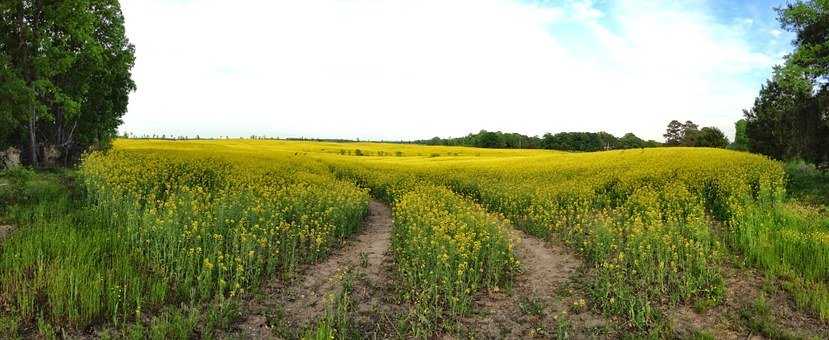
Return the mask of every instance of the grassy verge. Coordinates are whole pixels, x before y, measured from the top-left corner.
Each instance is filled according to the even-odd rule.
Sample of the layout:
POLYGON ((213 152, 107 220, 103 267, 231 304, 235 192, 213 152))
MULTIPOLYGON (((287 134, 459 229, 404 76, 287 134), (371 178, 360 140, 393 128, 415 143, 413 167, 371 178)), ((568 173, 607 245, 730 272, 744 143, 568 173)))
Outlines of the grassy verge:
POLYGON ((826 211, 829 200, 829 175, 806 163, 794 161, 786 164, 788 201, 768 201, 755 205, 747 206, 736 214, 730 224, 729 244, 743 257, 747 264, 759 268, 768 276, 781 281, 784 289, 789 292, 798 307, 824 321, 829 320, 829 216, 826 211))
POLYGON ((800 161, 792 161, 785 164, 787 179, 787 191, 792 198, 812 206, 822 207, 823 212, 829 210, 829 172, 818 170, 814 165, 800 161))

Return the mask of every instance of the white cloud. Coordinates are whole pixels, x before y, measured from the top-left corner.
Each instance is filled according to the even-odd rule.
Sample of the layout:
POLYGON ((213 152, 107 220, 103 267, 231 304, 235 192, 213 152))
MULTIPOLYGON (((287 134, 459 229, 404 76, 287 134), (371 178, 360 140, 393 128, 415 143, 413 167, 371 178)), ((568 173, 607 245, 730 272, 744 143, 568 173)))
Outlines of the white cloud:
POLYGON ((159 0, 122 0, 129 36, 138 50, 134 73, 139 89, 133 94, 123 130, 139 134, 234 135, 267 134, 271 135, 384 139, 402 139, 461 135, 481 129, 513 131, 531 134, 575 130, 605 130, 619 135, 631 131, 643 137, 659 139, 669 119, 687 119, 731 131, 741 109, 750 105, 760 84, 746 83, 744 74, 770 69, 777 59, 751 50, 746 34, 746 23, 720 24, 696 7, 622 1, 599 11, 590 1, 576 1, 563 5, 537 5, 505 0, 422 1, 314 0, 295 1, 213 0, 174 2, 159 0))

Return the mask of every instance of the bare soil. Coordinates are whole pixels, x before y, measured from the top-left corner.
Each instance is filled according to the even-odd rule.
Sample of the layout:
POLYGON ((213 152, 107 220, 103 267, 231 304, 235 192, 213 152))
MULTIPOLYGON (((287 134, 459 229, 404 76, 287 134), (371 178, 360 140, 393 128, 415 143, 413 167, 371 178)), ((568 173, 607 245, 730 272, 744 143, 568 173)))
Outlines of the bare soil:
POLYGON ((516 278, 514 286, 509 291, 489 291, 478 299, 473 310, 475 314, 461 321, 464 335, 476 338, 499 339, 552 338, 563 335, 570 338, 582 338, 603 333, 607 323, 603 318, 590 312, 586 305, 586 300, 574 283, 574 279, 579 275, 578 270, 583 263, 564 247, 546 242, 530 236, 514 228, 511 233, 522 268, 521 272, 516 278))
POLYGON ((669 311, 667 315, 671 322, 676 337, 690 337, 696 331, 703 331, 713 335, 718 339, 766 339, 764 335, 747 327, 744 312, 754 318, 760 317, 750 310, 759 297, 763 297, 770 309, 769 323, 780 331, 790 336, 806 338, 829 338, 829 323, 798 309, 790 295, 782 288, 779 280, 764 277, 758 270, 747 268, 739 268, 732 263, 723 266, 722 271, 726 290, 723 302, 716 307, 700 312, 689 306, 681 306, 669 311))
POLYGON ((14 227, 10 225, 0 225, 0 240, 2 240, 3 239, 13 231, 14 227))
POLYGON ((379 201, 371 201, 369 207, 369 215, 364 223, 364 228, 361 234, 348 242, 323 262, 307 266, 302 270, 296 280, 286 283, 274 279, 264 289, 264 296, 255 299, 242 308, 247 316, 238 327, 239 332, 238 337, 259 339, 297 336, 298 331, 305 329, 325 314, 326 301, 340 289, 343 275, 350 270, 357 272, 357 280, 353 283, 352 296, 357 307, 359 328, 367 332, 376 332, 385 321, 384 317, 394 312, 396 307, 389 305, 390 296, 388 291, 391 259, 388 253, 392 220, 390 208, 379 201))

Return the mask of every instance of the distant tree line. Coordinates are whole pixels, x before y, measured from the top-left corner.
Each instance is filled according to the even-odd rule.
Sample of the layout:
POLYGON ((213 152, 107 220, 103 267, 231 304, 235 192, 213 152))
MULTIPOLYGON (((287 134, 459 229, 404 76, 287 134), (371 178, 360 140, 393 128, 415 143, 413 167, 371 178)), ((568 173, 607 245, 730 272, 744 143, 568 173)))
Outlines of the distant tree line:
POLYGON ((125 36, 124 20, 118 0, 26 1, 0 1, 0 149, 15 147, 22 151, 23 162, 37 168, 42 162, 70 162, 91 146, 104 145, 117 134, 116 130, 127 108, 128 94, 136 88, 130 74, 134 63, 134 48, 125 36))
POLYGON ((535 149, 545 149, 571 151, 596 151, 605 150, 639 148, 661 146, 658 142, 651 140, 646 141, 630 133, 618 138, 606 132, 563 132, 554 134, 548 133, 540 137, 536 136, 529 136, 517 133, 509 133, 498 131, 491 131, 481 130, 480 132, 470 134, 464 137, 452 138, 445 138, 435 137, 431 139, 414 141, 413 143, 429 145, 462 146, 489 148, 512 148, 535 149))
POLYGON ((829 1, 794 1, 777 10, 782 28, 795 33, 794 51, 786 57, 783 65, 774 66, 772 77, 763 85, 752 107, 744 111, 745 121, 736 123, 738 134, 735 143, 744 143, 744 147, 750 151, 764 154, 780 160, 801 159, 820 164, 829 163, 829 1))
POLYGON ((709 147, 724 148, 729 145, 729 141, 721 130, 715 127, 704 127, 700 129, 697 124, 690 121, 683 123, 673 119, 668 125, 666 132, 663 136, 665 139, 665 146, 709 147))
POLYGON ((427 140, 417 140, 410 142, 416 144, 454 146, 463 146, 487 148, 518 148, 535 149, 541 147, 539 138, 524 135, 516 133, 505 133, 500 131, 494 132, 482 130, 477 133, 471 133, 465 137, 447 138, 434 137, 427 140))

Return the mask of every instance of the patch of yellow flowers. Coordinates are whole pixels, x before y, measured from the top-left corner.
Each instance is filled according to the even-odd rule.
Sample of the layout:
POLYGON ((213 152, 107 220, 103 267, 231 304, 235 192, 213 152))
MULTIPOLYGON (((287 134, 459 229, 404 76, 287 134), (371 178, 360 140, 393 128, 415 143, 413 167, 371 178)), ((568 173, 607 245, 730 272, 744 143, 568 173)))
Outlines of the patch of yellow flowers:
POLYGON ((488 213, 478 205, 446 189, 425 184, 418 186, 403 194, 395 201, 394 210, 395 223, 393 232, 392 245, 396 265, 405 286, 405 298, 415 303, 418 313, 425 317, 427 323, 466 314, 470 309, 473 295, 482 289, 503 287, 518 268, 518 262, 513 253, 507 225, 502 219, 488 213))

